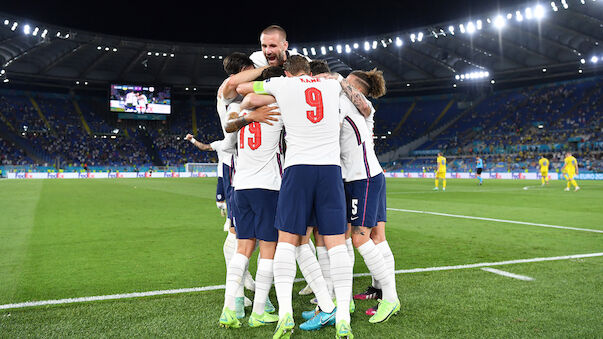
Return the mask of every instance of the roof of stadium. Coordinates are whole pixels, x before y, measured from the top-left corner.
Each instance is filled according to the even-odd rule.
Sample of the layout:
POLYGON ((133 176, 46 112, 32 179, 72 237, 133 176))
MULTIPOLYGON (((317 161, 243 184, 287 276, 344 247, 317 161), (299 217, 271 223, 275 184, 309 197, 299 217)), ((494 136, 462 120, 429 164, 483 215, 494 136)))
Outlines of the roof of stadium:
MULTIPOLYGON (((435 23, 423 22, 422 26, 366 35, 354 31, 344 34, 341 29, 333 31, 339 38, 330 39, 324 34, 325 41, 291 41, 291 31, 298 32, 300 27, 289 30, 290 48, 314 58, 327 60, 332 70, 345 74, 354 69, 371 69, 376 67, 384 72, 390 92, 411 93, 422 91, 450 91, 457 87, 501 86, 529 81, 549 81, 555 79, 572 78, 598 73, 603 62, 603 0, 561 0, 548 3, 512 3, 511 7, 483 10, 477 14, 435 23)), ((105 88, 108 83, 149 84, 164 84, 173 86, 177 92, 213 93, 225 76, 222 67, 222 58, 235 51, 250 53, 258 49, 257 36, 261 28, 253 33, 255 40, 248 43, 201 43, 152 40, 144 37, 127 37, 38 22, 28 18, 0 12, 0 80, 5 82, 105 88)), ((375 25, 376 32, 401 25, 375 25)), ((136 25, 136 19, 114 25, 123 26, 136 25)), ((384 13, 382 22, 392 17, 384 13)), ((446 17, 440 11, 434 18, 446 17)))

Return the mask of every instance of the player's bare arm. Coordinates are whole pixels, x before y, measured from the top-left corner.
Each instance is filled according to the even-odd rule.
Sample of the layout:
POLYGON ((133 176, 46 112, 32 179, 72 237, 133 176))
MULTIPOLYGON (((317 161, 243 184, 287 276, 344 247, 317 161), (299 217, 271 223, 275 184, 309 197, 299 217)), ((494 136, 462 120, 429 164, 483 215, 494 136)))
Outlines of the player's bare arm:
POLYGON ((268 66, 264 66, 259 68, 247 70, 241 72, 233 75, 229 77, 223 85, 222 92, 222 97, 225 99, 231 99, 237 96, 237 88, 240 84, 252 81, 258 78, 262 73, 268 66))
POLYGON ((193 135, 189 134, 187 134, 185 138, 185 140, 189 141, 195 145, 198 148, 203 151, 214 151, 212 147, 208 144, 205 144, 198 141, 194 139, 193 135))
POLYGON ((241 95, 245 96, 250 93, 254 93, 253 84, 255 83, 251 82, 247 82, 245 83, 239 84, 236 89, 237 92, 241 95))
POLYGON ((257 107, 265 106, 274 103, 276 103, 276 99, 272 96, 268 95, 264 95, 253 93, 251 93, 246 95, 241 104, 241 109, 251 109, 257 107))
MULTIPOLYGON (((340 82, 341 87, 345 94, 350 100, 362 115, 366 117, 370 116, 371 112, 371 108, 366 101, 365 97, 359 90, 349 83, 346 79, 342 79, 340 82)), ((334 73, 336 74, 322 74, 315 77, 324 78, 338 80, 341 75, 334 73)))
POLYGON ((244 127, 253 122, 258 122, 265 123, 269 125, 274 125, 269 121, 275 121, 279 120, 273 116, 280 115, 280 113, 276 111, 279 107, 271 106, 262 106, 253 111, 246 115, 235 119, 230 119, 226 124, 225 129, 227 133, 232 133, 237 131, 244 127))

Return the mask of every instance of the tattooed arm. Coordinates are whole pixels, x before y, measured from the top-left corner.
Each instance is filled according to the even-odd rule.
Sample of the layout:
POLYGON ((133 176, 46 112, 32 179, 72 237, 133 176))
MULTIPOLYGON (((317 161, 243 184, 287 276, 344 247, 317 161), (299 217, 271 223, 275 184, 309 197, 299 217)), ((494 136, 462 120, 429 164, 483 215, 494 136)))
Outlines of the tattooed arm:
POLYGON ((343 90, 345 94, 355 106, 364 117, 369 117, 371 113, 371 107, 367 102, 363 94, 359 90, 354 87, 344 78, 340 83, 343 90))

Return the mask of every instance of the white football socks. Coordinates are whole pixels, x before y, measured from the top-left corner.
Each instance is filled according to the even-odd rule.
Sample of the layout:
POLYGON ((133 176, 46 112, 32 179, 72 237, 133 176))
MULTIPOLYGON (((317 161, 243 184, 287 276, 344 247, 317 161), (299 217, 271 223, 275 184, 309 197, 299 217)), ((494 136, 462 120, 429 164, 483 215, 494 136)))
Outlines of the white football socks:
POLYGON ((243 276, 248 264, 248 259, 244 254, 236 253, 232 258, 228 266, 226 281, 225 296, 224 306, 229 308, 231 310, 235 310, 235 299, 238 295, 238 290, 241 289, 243 276))
POLYGON ((320 266, 327 288, 332 299, 334 298, 333 281, 332 283, 331 275, 329 255, 325 246, 317 246, 316 250, 318 257, 318 262, 320 266))
POLYGON ((255 282, 255 291, 253 307, 252 311, 259 315, 264 313, 265 304, 272 284, 273 276, 273 259, 260 259, 258 265, 255 282))
POLYGON ((312 241, 311 237, 308 242, 308 244, 314 256, 315 254, 316 256, 316 248, 313 242, 312 241))
POLYGON ((292 292, 293 284, 297 269, 295 261, 296 247, 291 244, 283 242, 279 242, 277 246, 273 263, 274 280, 279 309, 279 317, 282 318, 287 313, 293 315, 292 302, 292 292))
POLYGON ((385 266, 389 276, 390 274, 393 278, 393 282, 394 286, 394 289, 396 285, 395 274, 395 260, 392 252, 387 241, 384 241, 376 245, 376 246, 379 250, 383 256, 385 266))
POLYGON ((350 314, 349 312, 352 289, 352 267, 346 245, 338 245, 328 250, 331 270, 331 275, 335 292, 337 302, 336 323, 343 320, 350 322, 350 314))
POLYGON ((381 283, 383 297, 382 295, 383 300, 390 302, 396 302, 398 298, 396 292, 393 274, 389 274, 388 270, 384 262, 384 257, 372 240, 370 239, 358 248, 359 253, 361 254, 369 270, 374 278, 381 283))
POLYGON ((314 293, 316 297, 321 310, 327 313, 332 312, 335 306, 333 302, 327 286, 327 284, 322 274, 321 268, 316 258, 307 244, 297 246, 296 254, 296 258, 301 271, 306 281, 314 293))
POLYGON ((346 243, 347 251, 351 261, 353 268, 355 261, 355 256, 353 243, 351 238, 347 238, 349 239, 346 239, 346 243))
POLYGON ((236 249, 237 243, 236 235, 234 233, 228 232, 223 247, 223 252, 225 260, 226 266, 228 267, 230 261, 234 254, 236 249))

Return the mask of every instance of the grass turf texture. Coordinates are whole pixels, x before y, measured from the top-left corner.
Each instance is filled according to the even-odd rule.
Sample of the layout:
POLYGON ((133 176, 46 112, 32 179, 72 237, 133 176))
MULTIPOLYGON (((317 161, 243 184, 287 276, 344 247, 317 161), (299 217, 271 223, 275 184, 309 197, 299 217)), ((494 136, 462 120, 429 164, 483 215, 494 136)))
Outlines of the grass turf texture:
MULTIPOLYGON (((225 268, 222 254, 223 222, 214 203, 215 179, 174 179, 50 180, 0 181, 0 304, 31 301, 224 284, 225 268)), ((403 306, 402 313, 385 324, 370 325, 363 313, 373 302, 358 302, 352 325, 355 335, 363 336, 460 337, 493 337, 526 336, 597 337, 603 330, 598 314, 603 307, 600 277, 603 272, 603 258, 499 266, 495 268, 533 277, 536 281, 524 282, 475 269, 397 275, 398 289, 403 306)), ((0 337, 51 336, 101 336, 268 337, 275 326, 256 329, 227 330, 216 327, 223 302, 223 290, 178 295, 9 310, 0 310, 0 337)), ((449 217, 388 211, 388 238, 396 259, 396 269, 452 265, 599 252, 603 250, 602 234, 449 217)), ((432 192, 433 179, 388 179, 388 207, 505 219, 603 230, 603 183, 582 180, 580 192, 564 192, 565 183, 560 181, 543 188, 535 181, 490 180, 478 187, 475 180, 448 180, 447 192, 432 192)), ((295 297, 296 324, 301 324, 301 311, 309 308, 308 297, 295 297)), ((312 333, 295 332, 300 337, 334 336, 334 328, 312 333)), ((367 278, 355 278, 354 292, 361 291, 371 280, 367 278)), ((355 272, 367 272, 360 255, 356 252, 355 272)), ((255 273, 255 259, 251 259, 250 272, 255 273)), ((293 289, 298 290, 304 286, 298 282, 293 289)))

